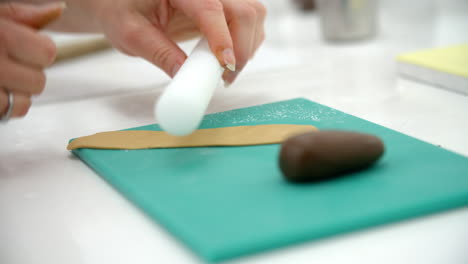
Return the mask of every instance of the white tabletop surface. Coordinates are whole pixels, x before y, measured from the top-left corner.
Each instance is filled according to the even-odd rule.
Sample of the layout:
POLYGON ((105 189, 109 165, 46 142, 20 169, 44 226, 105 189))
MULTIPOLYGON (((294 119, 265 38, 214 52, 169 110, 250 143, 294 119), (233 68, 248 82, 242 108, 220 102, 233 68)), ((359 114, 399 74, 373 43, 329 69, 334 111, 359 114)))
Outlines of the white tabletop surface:
MULTIPOLYGON (((83 163, 65 149, 68 139, 97 132, 127 128, 154 123, 153 104, 169 80, 158 69, 139 59, 127 57, 115 51, 108 51, 56 65, 47 71, 48 81, 45 93, 36 100, 27 117, 0 126, 0 264, 109 263, 203 263, 162 228, 150 220, 83 163)), ((371 41, 348 44, 327 44, 321 38, 316 14, 302 15, 273 6, 280 0, 271 0, 267 41, 238 81, 227 89, 218 89, 207 111, 216 112, 298 97, 304 97, 399 131, 464 155, 468 157, 468 97, 426 85, 399 78, 396 71, 395 55, 412 50, 468 41, 468 2, 463 0, 381 1, 379 34, 371 41)), ((468 206, 459 209, 259 254, 234 260, 230 263, 468 263, 468 206)), ((185 43, 184 47, 189 49, 193 43, 185 43)))

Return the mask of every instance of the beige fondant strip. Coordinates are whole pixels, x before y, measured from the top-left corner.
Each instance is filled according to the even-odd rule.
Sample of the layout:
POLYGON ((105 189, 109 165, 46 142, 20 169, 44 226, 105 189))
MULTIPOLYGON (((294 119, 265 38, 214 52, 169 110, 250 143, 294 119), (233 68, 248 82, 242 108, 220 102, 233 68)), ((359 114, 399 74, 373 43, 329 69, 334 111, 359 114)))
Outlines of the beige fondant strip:
POLYGON ((234 146, 257 145, 280 143, 289 137, 297 134, 309 132, 317 130, 316 127, 309 125, 293 125, 278 124, 274 125, 266 125, 246 126, 228 127, 197 130, 190 135, 181 137, 170 135, 162 131, 151 131, 141 130, 121 131, 103 132, 88 136, 78 138, 69 143, 67 147, 70 150, 80 148, 111 149, 136 149, 159 148, 195 147, 210 146, 234 146))

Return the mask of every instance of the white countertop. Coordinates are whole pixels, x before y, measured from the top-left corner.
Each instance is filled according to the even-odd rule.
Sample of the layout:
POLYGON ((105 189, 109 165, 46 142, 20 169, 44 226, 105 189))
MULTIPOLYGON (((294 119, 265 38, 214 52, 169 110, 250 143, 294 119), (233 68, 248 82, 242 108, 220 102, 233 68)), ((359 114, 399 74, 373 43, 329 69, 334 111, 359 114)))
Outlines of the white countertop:
MULTIPOLYGON (((36 100, 27 117, 0 126, 0 264, 74 263, 198 263, 202 262, 162 228, 150 220, 83 163, 71 155, 65 148, 69 139, 97 132, 127 128, 154 123, 153 104, 169 80, 158 69, 139 59, 127 57, 115 51, 107 51, 56 65, 48 70, 48 82, 45 93, 36 100)), ((468 5, 458 1, 388 1, 382 1, 380 33, 375 40, 351 44, 331 45, 321 41, 316 15, 278 14, 272 10, 268 25, 269 36, 264 46, 237 82, 229 88, 217 90, 208 111, 216 112, 298 97, 304 97, 468 156, 468 97, 423 84, 400 79, 396 72, 395 55, 406 51, 468 41, 468 5)), ((468 206, 459 209, 290 247, 235 260, 228 263, 429 263, 468 263, 468 206)), ((184 47, 189 49, 193 43, 185 43, 184 47)))

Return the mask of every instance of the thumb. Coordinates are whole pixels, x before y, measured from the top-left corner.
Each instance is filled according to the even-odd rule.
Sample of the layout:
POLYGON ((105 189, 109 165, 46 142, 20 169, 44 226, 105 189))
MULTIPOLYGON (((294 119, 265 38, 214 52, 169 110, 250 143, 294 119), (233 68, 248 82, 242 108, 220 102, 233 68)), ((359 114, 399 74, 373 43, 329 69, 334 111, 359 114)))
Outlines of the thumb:
POLYGON ((0 17, 9 18, 17 22, 18 23, 27 25, 36 29, 40 29, 56 19, 62 14, 63 10, 66 6, 65 2, 61 2, 51 3, 43 5, 35 5, 12 2, 9 2, 4 4, 0 4, 0 17))

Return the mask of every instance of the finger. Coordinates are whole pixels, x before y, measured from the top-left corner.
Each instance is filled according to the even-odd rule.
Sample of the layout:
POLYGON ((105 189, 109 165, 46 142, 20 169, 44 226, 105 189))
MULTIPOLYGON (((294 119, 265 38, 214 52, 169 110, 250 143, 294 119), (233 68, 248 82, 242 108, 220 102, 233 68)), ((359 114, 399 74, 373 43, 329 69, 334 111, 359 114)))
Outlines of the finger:
POLYGON ((253 50, 250 58, 252 58, 265 39, 265 35, 264 28, 265 20, 267 13, 267 11, 264 5, 259 1, 255 0, 251 0, 250 3, 256 10, 257 15, 256 28, 254 44, 253 50))
POLYGON ((200 30, 203 35, 207 38, 211 51, 214 53, 221 65, 231 70, 234 70, 236 66, 236 58, 234 54, 233 42, 229 30, 224 12, 223 4, 218 0, 200 0, 196 1, 190 0, 171 0, 171 5, 186 14, 189 18, 193 20, 200 30))
POLYGON ((195 38, 200 36, 200 32, 197 26, 191 20, 186 17, 186 15, 180 12, 175 12, 170 21, 165 32, 172 40, 176 42, 183 41, 195 38))
POLYGON ((118 45, 122 47, 127 53, 142 57, 164 70, 172 78, 184 62, 187 56, 181 49, 162 32, 151 24, 145 17, 133 16, 122 21, 125 21, 121 27, 121 31, 119 34, 120 43, 118 45))
POLYGON ((0 87, 6 87, 9 91, 17 93, 34 94, 38 94, 42 92, 45 86, 46 78, 44 72, 38 69, 17 63, 17 62, 10 60, 4 60, 2 65, 0 65, 1 70, 0 73, 0 87))
POLYGON ((234 41, 234 48, 237 64, 236 71, 232 72, 225 71, 223 78, 229 83, 232 83, 249 60, 253 51, 256 31, 257 15, 256 9, 246 2, 242 2, 235 0, 229 0, 224 2, 225 4, 226 15, 227 15, 233 41, 234 41))
POLYGON ((32 103, 30 96, 28 95, 23 94, 19 93, 14 93, 13 107, 12 110, 11 117, 22 117, 26 115, 32 103))
POLYGON ((264 41, 265 39, 265 34, 263 30, 262 31, 257 34, 259 35, 256 35, 256 38, 253 52, 252 52, 250 60, 251 59, 252 59, 255 54, 258 50, 264 41))
POLYGON ((40 34, 30 28, 23 26, 12 21, 4 20, 0 20, 0 28, 2 29, 0 33, 0 38, 5 45, 6 51, 10 58, 12 58, 18 62, 42 68, 50 65, 54 61, 56 54, 56 47, 53 41, 46 36, 40 34))
POLYGON ((43 27, 59 17, 62 13, 66 5, 65 2, 61 2, 51 3, 43 5, 35 5, 13 2, 7 2, 0 5, 0 16, 8 18, 13 20, 19 23, 27 25, 36 29, 39 29, 43 27))
MULTIPOLYGON (((12 108, 10 117, 21 117, 26 115, 31 105, 31 99, 29 95, 18 93, 13 93, 13 108, 12 108)), ((0 90, 0 116, 1 116, 5 115, 7 110, 9 106, 8 97, 9 96, 6 91, 2 90, 1 92, 0 90)))
POLYGON ((3 89, 1 89, 0 92, 0 117, 4 116, 6 113, 8 109, 9 104, 8 100, 8 96, 7 92, 3 89))

